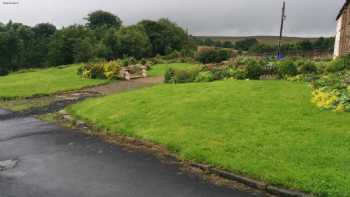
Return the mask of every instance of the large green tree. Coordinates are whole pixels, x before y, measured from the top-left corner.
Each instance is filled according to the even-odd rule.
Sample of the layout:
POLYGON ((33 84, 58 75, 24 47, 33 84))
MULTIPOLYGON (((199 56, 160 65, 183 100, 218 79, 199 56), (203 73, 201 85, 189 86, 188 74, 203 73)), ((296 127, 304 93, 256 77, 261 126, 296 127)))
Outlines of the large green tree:
POLYGON ((118 50, 118 54, 121 56, 140 58, 149 56, 151 52, 151 44, 149 39, 147 35, 143 30, 143 29, 137 26, 132 26, 128 27, 122 28, 114 35, 118 38, 118 46, 117 44, 118 50))
POLYGON ((160 19, 159 21, 155 21, 147 20, 141 21, 138 25, 143 27, 152 45, 152 54, 153 56, 158 54, 162 55, 166 55, 176 50, 179 51, 185 48, 189 41, 189 37, 187 33, 180 27, 176 24, 167 19, 160 19))
POLYGON ((92 29, 95 29, 101 27, 105 27, 109 28, 111 27, 116 28, 120 28, 122 24, 122 23, 121 19, 117 16, 109 12, 108 12, 100 10, 90 13, 86 19, 88 21, 87 26, 92 29))

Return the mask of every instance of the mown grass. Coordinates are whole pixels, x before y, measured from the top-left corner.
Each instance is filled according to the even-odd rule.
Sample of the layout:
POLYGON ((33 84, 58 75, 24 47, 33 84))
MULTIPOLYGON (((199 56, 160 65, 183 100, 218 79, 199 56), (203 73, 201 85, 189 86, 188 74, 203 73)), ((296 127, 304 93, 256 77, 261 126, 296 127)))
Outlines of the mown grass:
POLYGON ((112 133, 117 132, 163 144, 183 158, 214 165, 221 168, 239 173, 274 184, 313 193, 319 196, 336 197, 345 197, 350 195, 350 113, 338 113, 319 109, 310 102, 311 91, 308 85, 282 81, 220 81, 222 82, 176 85, 162 85, 137 91, 114 95, 103 98, 91 99, 67 109, 77 117, 95 124, 101 128, 107 129, 112 133))
POLYGON ((159 76, 163 76, 168 69, 170 68, 175 69, 179 69, 192 68, 197 66, 199 66, 195 64, 183 63, 174 63, 172 64, 159 64, 152 66, 151 70, 149 71, 148 72, 148 76, 153 77, 159 76))
POLYGON ((15 98, 28 97, 36 95, 46 95, 62 91, 67 91, 100 84, 108 82, 104 80, 93 80, 83 79, 77 75, 77 70, 80 65, 71 65, 73 66, 61 67, 57 68, 39 69, 25 71, 14 73, 4 77, 0 77, 0 98, 15 98))

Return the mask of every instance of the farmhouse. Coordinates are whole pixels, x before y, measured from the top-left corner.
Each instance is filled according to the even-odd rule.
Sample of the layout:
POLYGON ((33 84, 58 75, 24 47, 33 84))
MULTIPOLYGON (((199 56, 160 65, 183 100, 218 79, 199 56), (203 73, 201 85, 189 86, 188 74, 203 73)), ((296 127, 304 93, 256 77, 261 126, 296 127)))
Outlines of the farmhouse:
POLYGON ((340 11, 336 19, 337 21, 337 26, 334 55, 334 58, 341 56, 350 52, 350 8, 349 3, 350 5, 350 0, 346 0, 345 4, 344 5, 340 11))

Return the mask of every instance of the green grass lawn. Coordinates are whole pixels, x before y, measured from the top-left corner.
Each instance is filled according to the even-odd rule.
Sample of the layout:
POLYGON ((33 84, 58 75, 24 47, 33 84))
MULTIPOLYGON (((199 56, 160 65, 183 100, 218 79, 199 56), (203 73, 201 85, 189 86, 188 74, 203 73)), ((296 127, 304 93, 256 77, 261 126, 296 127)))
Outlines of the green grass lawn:
POLYGON ((96 99, 90 99, 67 109, 77 117, 113 132, 117 132, 163 144, 183 158, 209 164, 278 185, 313 193, 319 196, 336 197, 350 196, 350 114, 333 112, 319 109, 310 102, 311 90, 307 85, 283 81, 222 81, 211 83, 198 83, 179 85, 162 85, 137 91, 129 92, 96 99))
POLYGON ((148 72, 148 76, 152 77, 159 76, 163 76, 165 74, 166 70, 170 68, 177 69, 192 68, 197 66, 199 66, 195 64, 181 63, 174 63, 172 64, 159 64, 152 66, 151 70, 149 71, 148 72))
POLYGON ((36 69, 23 72, 19 72, 8 75, 9 76, 0 77, 0 97, 6 98, 25 97, 44 94, 45 95, 55 93, 55 92, 71 90, 82 88, 88 86, 98 85, 99 84, 105 83, 108 81, 100 80, 93 80, 83 79, 77 75, 77 70, 79 67, 79 65, 73 65, 68 67, 60 68, 36 69))

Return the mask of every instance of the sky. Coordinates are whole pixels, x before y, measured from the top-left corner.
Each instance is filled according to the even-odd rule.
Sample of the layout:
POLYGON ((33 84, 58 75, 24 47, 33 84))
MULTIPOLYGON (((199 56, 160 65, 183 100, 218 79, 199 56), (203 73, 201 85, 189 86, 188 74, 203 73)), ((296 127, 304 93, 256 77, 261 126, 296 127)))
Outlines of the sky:
MULTIPOLYGON (((23 23, 32 26, 41 22, 49 22, 59 27, 75 24, 85 24, 84 18, 89 13, 96 10, 103 10, 111 12, 119 16, 125 25, 129 25, 134 24, 143 19, 149 19, 156 20, 160 18, 168 18, 186 29, 193 35, 241 36, 272 35, 279 35, 279 30, 282 4, 283 0, 66 0, 0 0, 0 22, 5 23, 10 20, 23 23), (18 2, 18 4, 8 4, 8 2, 18 2)), ((308 37, 331 36, 335 35, 336 17, 345 0, 286 0, 287 6, 286 12, 285 35, 290 36, 308 37)))

